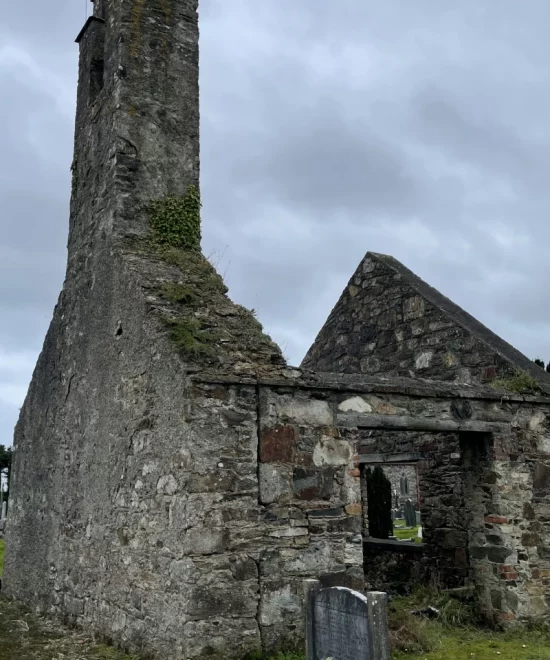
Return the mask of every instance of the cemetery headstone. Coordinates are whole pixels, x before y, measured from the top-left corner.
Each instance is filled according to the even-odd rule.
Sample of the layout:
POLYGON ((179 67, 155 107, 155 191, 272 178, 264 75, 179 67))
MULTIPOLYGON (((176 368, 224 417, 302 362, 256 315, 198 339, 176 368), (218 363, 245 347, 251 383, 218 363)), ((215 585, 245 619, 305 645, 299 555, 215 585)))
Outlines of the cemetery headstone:
POLYGON ((406 527, 416 527, 416 512, 413 505, 411 500, 407 499, 405 503, 404 511, 405 515, 406 527))
POLYGON ((421 512, 419 511, 415 511, 415 515, 416 525, 419 526, 421 525, 421 512))
POLYGON ((307 642, 306 640, 307 660, 326 660, 330 658, 334 660, 390 660, 387 612, 387 594, 380 592, 370 592, 366 595, 344 587, 332 587, 321 589, 312 589, 308 594, 308 605, 306 619, 307 642))

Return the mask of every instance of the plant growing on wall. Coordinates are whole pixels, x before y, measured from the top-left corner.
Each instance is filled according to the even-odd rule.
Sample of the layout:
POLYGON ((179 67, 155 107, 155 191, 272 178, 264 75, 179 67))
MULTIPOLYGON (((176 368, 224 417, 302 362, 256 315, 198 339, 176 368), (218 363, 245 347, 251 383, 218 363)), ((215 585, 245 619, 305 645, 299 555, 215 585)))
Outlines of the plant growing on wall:
POLYGON ((392 498, 391 483, 380 466, 376 466, 373 471, 370 467, 366 471, 367 493, 367 506, 369 526, 369 536, 376 538, 386 539, 393 534, 392 505, 392 498))
POLYGON ((153 239, 156 244, 163 247, 179 248, 185 250, 200 251, 201 231, 201 219, 200 214, 201 204, 199 191, 194 185, 190 185, 185 196, 181 198, 169 197, 151 202, 148 207, 151 227, 153 234, 153 239))

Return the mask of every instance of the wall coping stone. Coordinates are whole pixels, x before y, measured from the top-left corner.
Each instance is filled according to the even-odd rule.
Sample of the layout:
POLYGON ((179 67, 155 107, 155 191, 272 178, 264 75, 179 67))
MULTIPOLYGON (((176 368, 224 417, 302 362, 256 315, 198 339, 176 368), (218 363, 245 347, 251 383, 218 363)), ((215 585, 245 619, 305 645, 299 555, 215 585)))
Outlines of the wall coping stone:
POLYGON ((490 387, 454 383, 416 378, 345 375, 333 373, 319 373, 291 368, 275 370, 272 376, 248 374, 223 373, 203 371, 188 374, 193 381, 208 384, 244 385, 288 388, 297 389, 325 389, 337 391, 384 394, 400 394, 413 397, 426 398, 459 398, 475 400, 487 400, 550 405, 550 397, 526 395, 498 391, 490 387))

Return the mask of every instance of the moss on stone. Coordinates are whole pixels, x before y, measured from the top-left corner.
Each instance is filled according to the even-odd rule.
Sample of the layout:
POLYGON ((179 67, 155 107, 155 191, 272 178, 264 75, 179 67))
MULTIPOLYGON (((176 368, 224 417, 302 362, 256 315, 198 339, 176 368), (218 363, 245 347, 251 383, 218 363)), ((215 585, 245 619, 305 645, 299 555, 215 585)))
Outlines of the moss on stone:
POLYGON ((228 289, 223 280, 206 257, 199 252, 189 251, 184 249, 172 247, 159 250, 158 254, 161 258, 168 263, 177 267, 183 272, 197 279, 197 287, 201 289, 204 293, 218 292, 222 294, 226 294, 228 289))
POLYGON ((214 334, 204 329, 199 321, 195 319, 184 317, 179 318, 163 319, 170 330, 170 337, 181 353, 187 356, 194 356, 207 355, 212 352, 212 345, 215 340, 214 334))
POLYGON ((163 285, 163 294, 166 299, 173 303, 186 305, 191 307, 195 305, 199 302, 199 297, 195 289, 183 284, 169 282, 163 285))
POLYGON ((159 246, 175 248, 199 252, 201 239, 201 222, 200 213, 201 205, 199 191, 194 185, 190 185, 185 196, 181 198, 169 197, 159 200, 152 201, 147 208, 154 242, 159 246))

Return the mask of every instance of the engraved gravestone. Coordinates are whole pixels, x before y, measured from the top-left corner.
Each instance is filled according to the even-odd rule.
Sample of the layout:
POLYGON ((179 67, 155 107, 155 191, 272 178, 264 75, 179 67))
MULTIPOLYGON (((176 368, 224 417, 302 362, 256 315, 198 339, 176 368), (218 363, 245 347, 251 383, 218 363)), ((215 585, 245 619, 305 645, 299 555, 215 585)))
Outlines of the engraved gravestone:
POLYGON ((307 630, 307 660, 389 660, 389 650, 387 616, 387 598, 385 593, 377 592, 370 592, 366 595, 344 587, 327 588, 311 590, 308 595, 307 630))

